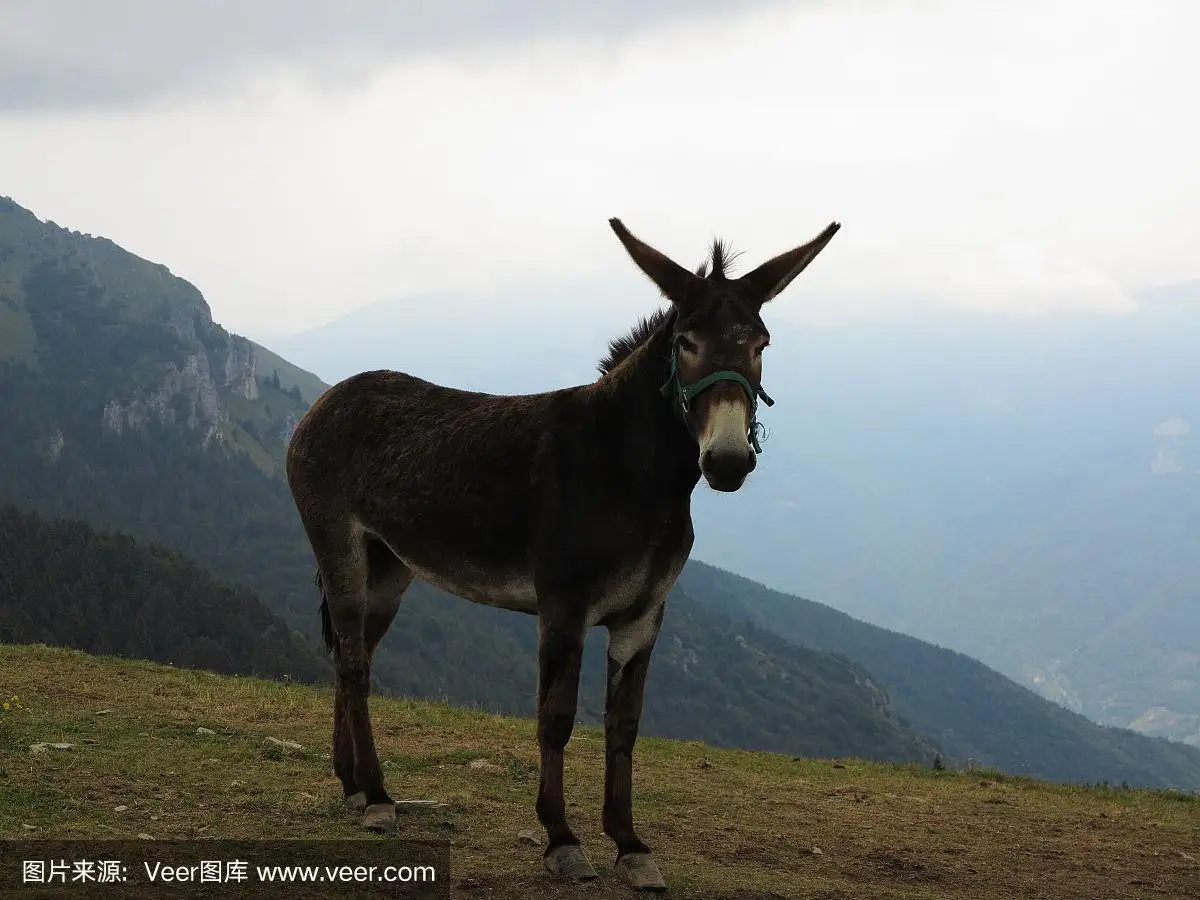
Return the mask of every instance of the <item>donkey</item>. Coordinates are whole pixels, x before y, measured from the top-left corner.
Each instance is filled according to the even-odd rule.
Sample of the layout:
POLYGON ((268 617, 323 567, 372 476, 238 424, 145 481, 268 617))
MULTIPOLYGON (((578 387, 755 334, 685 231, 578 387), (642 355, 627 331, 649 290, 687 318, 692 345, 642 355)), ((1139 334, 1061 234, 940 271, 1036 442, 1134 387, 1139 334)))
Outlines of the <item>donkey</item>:
POLYGON ((317 563, 324 640, 336 667, 332 760, 346 800, 368 830, 387 831, 395 826, 395 805, 385 789, 368 708, 370 662, 414 576, 470 601, 538 616, 537 738, 540 752, 540 778, 535 809, 549 840, 542 861, 551 874, 584 881, 597 875, 565 817, 563 753, 575 723, 582 651, 589 627, 601 624, 608 630, 603 830, 617 848, 616 869, 634 889, 666 889, 651 850, 634 829, 632 810, 632 763, 650 658, 664 618, 665 601, 693 547, 690 498, 702 475, 714 491, 736 492, 756 466, 758 399, 773 403, 761 389, 762 355, 770 337, 759 311, 807 267, 841 227, 836 221, 808 243, 773 258, 741 277, 729 278, 730 251, 718 239, 698 271, 688 270, 631 234, 618 218, 608 222, 632 259, 671 303, 610 345, 597 382, 538 394, 500 396, 454 389, 391 370, 355 374, 327 390, 309 409, 292 435, 286 461, 287 480, 317 563))

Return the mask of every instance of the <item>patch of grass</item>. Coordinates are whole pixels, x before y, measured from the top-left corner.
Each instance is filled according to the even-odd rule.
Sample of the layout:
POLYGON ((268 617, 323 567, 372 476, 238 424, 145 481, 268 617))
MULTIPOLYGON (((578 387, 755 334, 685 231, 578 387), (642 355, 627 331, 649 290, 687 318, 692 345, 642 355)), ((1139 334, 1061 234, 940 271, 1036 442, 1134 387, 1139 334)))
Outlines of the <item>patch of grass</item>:
MULTIPOLYGON (((697 743, 643 738, 635 754, 635 816, 677 898, 860 897, 885 898, 960 897, 1194 897, 1200 880, 1200 803, 1191 794, 1051 784, 989 772, 964 772, 720 750, 697 743)), ((157 838, 338 838, 359 836, 356 817, 345 811, 329 761, 331 690, 237 678, 37 646, 0 646, 0 694, 20 696, 23 708, 0 717, 0 838, 132 837, 143 831, 157 838), (264 753, 268 736, 301 743, 299 752, 264 753), (45 741, 72 743, 74 748, 32 754, 29 745, 45 741)), ((538 761, 533 722, 437 704, 378 698, 371 703, 377 742, 389 788, 395 799, 431 799, 448 804, 437 808, 400 807, 400 836, 450 842, 457 895, 497 898, 631 896, 610 870, 614 849, 600 829, 604 737, 598 728, 578 727, 567 751, 568 812, 602 878, 578 888, 552 884, 540 866, 540 851, 519 841, 518 830, 540 831, 534 809, 538 761), (469 764, 480 757, 492 764, 476 770, 469 764)))

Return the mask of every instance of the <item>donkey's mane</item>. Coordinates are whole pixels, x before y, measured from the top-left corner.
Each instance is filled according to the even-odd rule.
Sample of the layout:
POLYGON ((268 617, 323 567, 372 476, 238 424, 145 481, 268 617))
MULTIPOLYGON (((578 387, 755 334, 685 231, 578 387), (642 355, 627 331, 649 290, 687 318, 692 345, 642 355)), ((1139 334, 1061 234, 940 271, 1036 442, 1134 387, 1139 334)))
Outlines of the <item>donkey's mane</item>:
POLYGON ((602 376, 607 375, 644 343, 664 325, 673 312, 672 308, 668 307, 643 318, 625 335, 610 341, 607 355, 599 362, 598 368, 602 376))
MULTIPOLYGON (((664 325, 672 312, 672 308, 665 308, 643 318, 625 335, 610 341, 607 355, 599 362, 598 368, 602 376, 607 375, 664 325)), ((701 263, 696 272, 700 277, 716 281, 726 280, 731 265, 741 253, 733 253, 727 243, 717 237, 712 243, 708 258, 701 263)))

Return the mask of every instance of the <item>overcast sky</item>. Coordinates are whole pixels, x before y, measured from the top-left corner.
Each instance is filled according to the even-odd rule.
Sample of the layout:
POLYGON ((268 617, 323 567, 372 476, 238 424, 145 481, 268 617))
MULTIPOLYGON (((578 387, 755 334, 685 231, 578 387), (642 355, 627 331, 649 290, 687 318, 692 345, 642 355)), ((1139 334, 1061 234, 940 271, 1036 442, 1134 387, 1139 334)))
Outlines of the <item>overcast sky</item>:
POLYGON ((980 2, 583 2, 210 2, 5 0, 0 6, 0 192, 63 226, 106 236, 198 284, 222 325, 255 336, 305 329, 372 301, 442 290, 482 296, 529 286, 529 317, 556 292, 569 304, 572 285, 588 285, 579 315, 606 317, 603 288, 653 309, 655 292, 633 267, 605 222, 611 215, 684 264, 694 265, 715 233, 745 252, 743 266, 808 239, 836 218, 844 228, 771 314, 801 317, 816 310, 918 311, 927 303, 1027 312, 1131 309, 1130 289, 1200 276, 1200 125, 1194 112, 1200 76, 1200 5, 1191 0, 1012 0, 980 2))

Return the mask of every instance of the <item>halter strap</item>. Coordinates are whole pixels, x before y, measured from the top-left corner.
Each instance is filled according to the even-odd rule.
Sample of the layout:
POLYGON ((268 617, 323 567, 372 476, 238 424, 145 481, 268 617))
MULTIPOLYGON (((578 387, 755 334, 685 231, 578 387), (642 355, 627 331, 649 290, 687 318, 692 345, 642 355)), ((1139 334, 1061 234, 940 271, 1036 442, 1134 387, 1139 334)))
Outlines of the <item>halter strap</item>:
POLYGON ((760 454, 762 450, 759 441, 761 426, 756 417, 759 397, 769 407, 775 404, 762 388, 753 386, 745 376, 735 371, 725 370, 714 372, 689 385, 680 378, 678 366, 678 336, 673 340, 669 358, 669 374, 667 380, 659 390, 664 397, 673 395, 680 414, 686 415, 694 398, 717 383, 724 381, 732 381, 742 387, 751 402, 751 421, 747 436, 756 454, 760 454))

